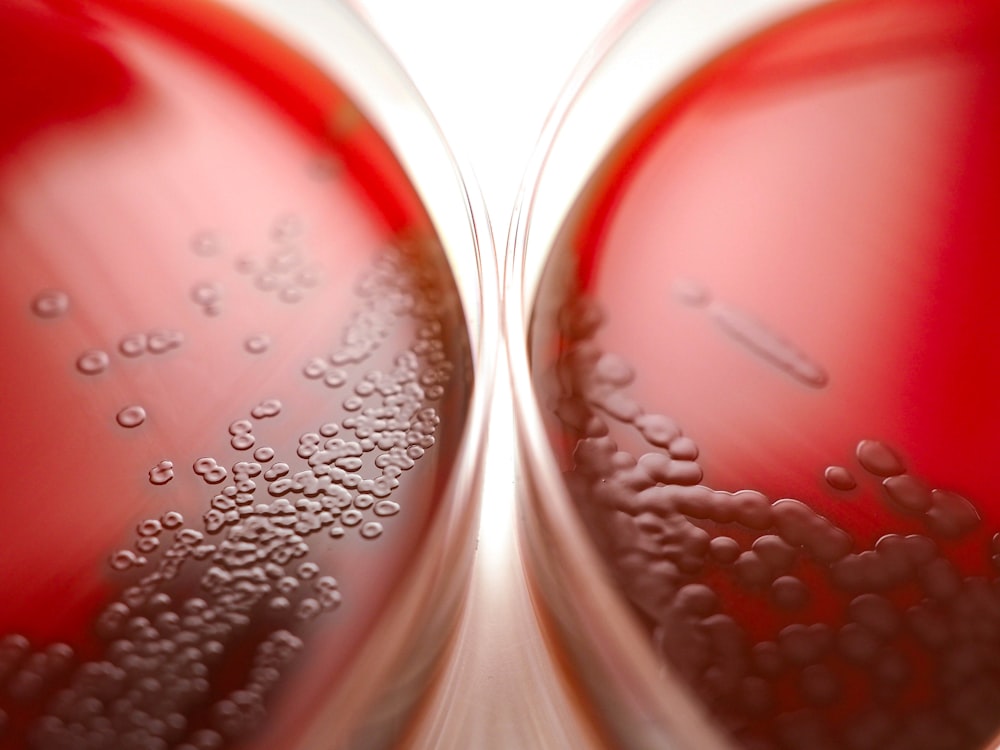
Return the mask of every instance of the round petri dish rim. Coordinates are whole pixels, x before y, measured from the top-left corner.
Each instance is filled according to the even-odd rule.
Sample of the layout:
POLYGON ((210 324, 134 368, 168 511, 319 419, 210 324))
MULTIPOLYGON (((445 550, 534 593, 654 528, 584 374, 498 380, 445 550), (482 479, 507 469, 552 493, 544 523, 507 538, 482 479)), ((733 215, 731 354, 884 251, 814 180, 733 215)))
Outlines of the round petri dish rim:
POLYGON ((574 509, 548 441, 532 383, 527 343, 538 289, 550 251, 578 195, 615 144, 656 101, 726 49, 777 22, 824 4, 829 0, 751 0, 737 4, 716 0, 636 0, 612 23, 579 64, 549 116, 525 174, 509 227, 505 255, 503 316, 518 441, 518 488, 521 554, 534 601, 551 647, 559 652, 573 682, 581 685, 579 700, 597 708, 593 722, 611 745, 633 748, 725 748, 731 746, 679 679, 662 667, 623 597, 618 593, 574 509))
POLYGON ((405 71, 361 14, 348 0, 291 0, 279 4, 264 0, 215 0, 282 40, 339 85, 390 147, 427 210, 454 278, 464 314, 474 377, 472 396, 452 470, 424 544, 373 631, 317 718, 302 733, 298 748, 373 747, 395 746, 406 732, 413 713, 454 632, 469 581, 478 517, 483 449, 498 346, 498 286, 494 245, 485 205, 469 169, 454 157, 435 119, 405 71))

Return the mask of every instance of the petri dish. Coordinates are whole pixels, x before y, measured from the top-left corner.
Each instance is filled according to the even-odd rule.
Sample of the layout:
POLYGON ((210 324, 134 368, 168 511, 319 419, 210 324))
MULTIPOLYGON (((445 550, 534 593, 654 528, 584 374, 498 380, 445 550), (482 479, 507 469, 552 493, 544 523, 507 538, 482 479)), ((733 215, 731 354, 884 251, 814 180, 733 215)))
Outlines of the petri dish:
POLYGON ((521 449, 522 552, 542 622, 581 700, 612 747, 893 748, 994 748, 1000 723, 1000 522, 992 475, 1000 362, 992 350, 1000 322, 995 310, 998 162, 994 137, 1000 118, 1000 19, 992 2, 766 2, 676 2, 639 3, 615 26, 572 81, 541 142, 508 241, 505 314, 521 449))
POLYGON ((422 101, 374 34, 347 3, 305 0, 277 5, 253 0, 56 3, 21 0, 0 9, 0 99, 0 252, 2 260, 3 518, 0 535, 0 748, 380 748, 400 743, 457 622, 474 548, 480 449, 495 346, 495 274, 488 224, 422 101))

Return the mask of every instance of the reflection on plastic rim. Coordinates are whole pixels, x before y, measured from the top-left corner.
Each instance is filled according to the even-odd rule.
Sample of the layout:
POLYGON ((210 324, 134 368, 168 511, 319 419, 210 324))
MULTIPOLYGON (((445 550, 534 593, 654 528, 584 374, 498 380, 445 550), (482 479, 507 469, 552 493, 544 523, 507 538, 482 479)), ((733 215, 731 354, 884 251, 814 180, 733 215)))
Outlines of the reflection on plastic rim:
POLYGON ((608 575, 573 506, 557 468, 533 390, 527 346, 528 328, 540 280, 552 246, 575 200, 598 165, 641 113, 700 67, 737 42, 790 15, 823 4, 825 0, 748 0, 738 3, 716 0, 639 0, 622 15, 578 67, 549 118, 525 176, 509 229, 504 279, 504 318, 519 443, 522 548, 532 591, 554 649, 562 653, 575 681, 583 685, 583 700, 597 707, 594 720, 612 746, 634 748, 725 748, 731 745, 713 726, 703 708, 671 671, 662 668, 643 630, 608 575))
POLYGON ((480 193, 452 155, 434 119, 408 77, 371 28, 345 0, 290 0, 279 4, 268 0, 222 0, 225 4, 287 43, 337 83, 388 143, 410 179, 434 225, 453 274, 467 324, 475 381, 461 442, 437 515, 391 601, 310 726, 304 728, 299 748, 394 747, 405 733, 413 712, 454 631, 467 587, 474 548, 486 420, 498 345, 498 299, 495 257, 490 227, 480 193))

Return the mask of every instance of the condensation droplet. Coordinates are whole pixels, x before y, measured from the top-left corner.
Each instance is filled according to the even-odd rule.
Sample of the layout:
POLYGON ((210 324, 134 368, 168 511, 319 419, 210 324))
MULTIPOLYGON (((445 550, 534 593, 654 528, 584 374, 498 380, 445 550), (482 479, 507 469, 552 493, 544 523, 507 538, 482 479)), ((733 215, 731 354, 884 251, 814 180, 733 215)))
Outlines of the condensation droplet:
POLYGON ((116 419, 119 425, 125 428, 133 428, 143 424, 146 418, 146 412, 142 406, 136 405, 131 405, 124 408, 116 414, 116 419))
POLYGON ((31 308, 35 315, 42 318, 53 318, 58 317, 66 313, 69 307, 69 298, 66 293, 58 290, 45 290, 36 295, 31 304, 31 308))
POLYGON ((95 375, 103 372, 109 367, 109 358, 106 352, 97 349, 93 349, 84 352, 77 360, 76 367, 82 373, 88 375, 95 375))

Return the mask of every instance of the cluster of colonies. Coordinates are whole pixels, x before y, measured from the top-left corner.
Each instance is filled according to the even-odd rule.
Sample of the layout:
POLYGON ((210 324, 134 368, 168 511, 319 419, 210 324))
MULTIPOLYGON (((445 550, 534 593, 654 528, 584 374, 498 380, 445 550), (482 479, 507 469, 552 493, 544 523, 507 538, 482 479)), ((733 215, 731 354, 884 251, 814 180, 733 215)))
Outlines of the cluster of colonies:
MULTIPOLYGON (((178 348, 184 343, 184 336, 180 331, 165 329, 155 329, 147 333, 137 332, 127 334, 120 339, 117 349, 121 356, 133 359, 149 354, 160 355, 178 348)), ((62 315, 69 309, 69 297, 65 292, 47 291, 39 294, 33 302, 32 308, 39 317, 52 318, 62 315)), ((76 368, 82 375, 95 376, 104 373, 111 366, 111 358, 107 352, 101 349, 88 349, 80 354, 76 361, 76 368)), ((145 409, 140 405, 129 405, 122 408, 116 415, 116 422, 122 427, 128 429, 137 427, 144 423, 147 417, 145 409)))
MULTIPOLYGON (((293 303, 303 299, 306 291, 319 283, 319 274, 315 265, 307 263, 302 245, 302 227, 298 216, 282 216, 275 222, 271 232, 274 248, 262 263, 242 255, 235 262, 236 271, 252 276, 256 288, 265 292, 275 292, 283 302, 293 303)), ((117 344, 117 351, 121 356, 132 359, 147 355, 161 355, 178 348, 184 343, 184 333, 169 329, 155 329, 148 332, 135 332, 124 335, 117 344)), ((39 292, 32 301, 31 308, 35 315, 44 319, 60 318, 70 310, 70 298, 66 291, 51 289, 39 292)), ((223 287, 220 282, 198 282, 191 289, 190 297, 209 317, 222 314, 223 287)), ((80 353, 76 361, 76 368, 82 375, 95 376, 107 371, 113 362, 107 350, 92 347, 80 353)), ((222 243, 214 232, 201 232, 194 237, 191 244, 195 254, 204 257, 220 255, 222 243)), ((146 412, 142 406, 132 405, 122 409, 116 416, 116 421, 124 428, 138 427, 146 420, 146 412)), ((244 340, 244 349, 250 354, 262 354, 270 348, 271 340, 267 333, 255 333, 244 340)), ((171 478, 172 463, 166 460, 156 471, 159 479, 171 478)))
MULTIPOLYGON (((294 215, 282 216, 275 222, 271 232, 272 249, 263 260, 257 260, 247 255, 240 255, 235 262, 235 267, 238 272, 250 277, 255 288, 266 293, 272 293, 285 303, 297 303, 304 299, 307 291, 317 286, 320 280, 318 268, 308 261, 303 245, 303 231, 300 219, 294 215)), ((191 299, 207 316, 216 316, 222 313, 223 286, 217 282, 201 282, 192 286, 190 294, 191 299)), ((214 232, 202 232, 194 237, 191 244, 194 254, 207 258, 221 254, 222 242, 214 232)), ((266 337, 255 336, 247 340, 256 342, 253 346, 247 343, 247 349, 255 354, 267 349, 266 337)))
MULTIPOLYGON (((881 441, 861 440, 855 449, 861 478, 878 484, 883 504, 904 519, 921 519, 929 534, 884 534, 872 548, 860 550, 853 536, 796 498, 774 500, 755 490, 725 492, 703 485, 698 446, 669 416, 647 413, 626 393, 635 373, 623 359, 602 351, 592 339, 603 318, 594 304, 579 299, 565 309, 560 323, 567 349, 559 357, 556 376, 562 390, 554 413, 574 438, 573 468, 565 476, 571 496, 628 598, 648 622, 653 642, 668 664, 689 683, 719 721, 748 748, 956 750, 981 746, 1000 726, 1000 578, 964 576, 934 539, 984 538, 983 564, 1000 570, 1000 534, 983 538, 979 513, 968 499, 945 489, 934 489, 906 470, 902 459, 881 441), (819 622, 801 614, 819 588, 836 603, 830 616, 819 622), (640 457, 620 449, 612 431, 628 430, 650 448, 640 457), (739 613, 760 605, 779 623, 770 634, 760 636, 767 626, 739 613)), ((848 467, 830 466, 824 475, 831 492, 847 493, 859 483, 848 467)), ((767 356, 795 350, 769 345, 767 356)))
MULTIPOLYGON (((266 699, 304 642, 291 631, 341 604, 338 582, 309 560, 309 538, 319 533, 338 539, 354 528, 363 540, 381 536, 385 519, 401 512, 400 504, 391 498, 405 473, 434 446, 439 417, 430 402, 440 397, 454 367, 445 354, 441 320, 448 298, 416 247, 384 250, 356 288, 361 302, 344 329, 342 344, 326 357, 312 359, 336 369, 339 379, 324 378, 328 387, 348 386, 351 392, 342 399, 340 422, 326 422, 299 437, 296 455, 282 458, 269 446, 256 447, 258 422, 279 416, 283 405, 276 399, 263 400, 229 426, 230 445, 237 453, 254 451, 228 468, 211 456, 196 459, 191 470, 210 486, 222 485, 196 529, 174 511, 138 523, 134 547, 112 553, 109 566, 119 575, 138 576, 101 615, 95 627, 104 644, 101 658, 78 662, 67 644, 54 644, 36 652, 22 635, 9 635, 0 645, 0 696, 37 715, 26 732, 30 746, 39 750, 214 750, 255 730, 264 718, 266 699), (410 346, 396 355, 389 371, 357 369, 404 323, 417 330, 410 346), (251 664, 232 662, 232 653, 246 649, 248 641, 256 643, 251 664), (233 669, 243 671, 238 689, 220 688, 234 683, 233 669)), ((35 312, 50 317, 69 307, 65 294, 46 292, 34 301, 35 312)), ((151 351, 158 335, 132 334, 118 348, 127 357, 151 351)), ((149 482, 159 486, 174 478, 174 462, 164 459, 149 471, 149 482)), ((129 407, 118 415, 125 428, 142 422, 142 407, 129 407)), ((0 709, 0 737, 11 718, 0 709)), ((214 252, 204 238, 197 249, 214 252)))
POLYGON ((263 292, 276 295, 284 303, 297 303, 304 299, 307 292, 317 286, 320 280, 318 269, 310 263, 301 245, 302 227, 297 217, 291 215, 281 218, 275 223, 271 233, 274 246, 270 253, 261 261, 243 255, 236 262, 236 270, 250 277, 255 288, 263 292))

